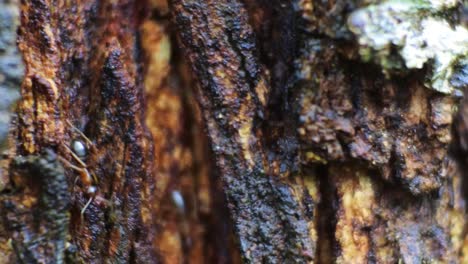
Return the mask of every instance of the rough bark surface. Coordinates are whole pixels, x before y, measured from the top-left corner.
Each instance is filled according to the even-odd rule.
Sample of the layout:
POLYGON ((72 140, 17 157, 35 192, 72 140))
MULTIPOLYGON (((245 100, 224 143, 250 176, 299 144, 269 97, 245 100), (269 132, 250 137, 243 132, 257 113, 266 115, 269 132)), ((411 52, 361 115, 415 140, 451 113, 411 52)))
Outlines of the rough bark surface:
MULTIPOLYGON (((461 2, 442 1, 184 0, 98 0, 62 1, 54 0, 16 1, 0 0, 0 137, 3 152, 0 165, 0 263, 468 263, 468 229, 465 203, 467 198, 468 102, 459 91, 468 89, 467 54, 444 52, 455 66, 441 73, 436 56, 422 62, 422 69, 411 68, 401 54, 401 43, 384 44, 394 27, 406 28, 407 44, 414 37, 423 37, 423 22, 432 19, 449 32, 467 33, 456 26, 466 26, 466 9, 461 2), (389 24, 393 25, 376 50, 370 40, 389 24), (10 119, 18 87, 22 86, 14 118, 10 119), (429 86, 436 81, 449 92, 429 86), (382 23, 374 25, 375 16, 381 16, 382 23)), ((432 41, 416 48, 437 48, 432 41)), ((451 39, 443 37, 449 48, 451 39)))
POLYGON ((237 1, 173 1, 173 9, 175 22, 179 27, 181 39, 199 84, 198 97, 203 113, 216 161, 222 175, 228 202, 238 236, 243 259, 249 262, 255 261, 272 263, 287 261, 303 262, 313 260, 315 249, 315 241, 306 208, 301 203, 302 192, 295 196, 292 188, 278 177, 281 166, 270 159, 268 150, 263 141, 262 127, 268 101, 269 87, 266 75, 258 61, 253 30, 248 21, 248 14, 242 3, 237 1))
POLYGON ((141 54, 138 40, 139 12, 138 5, 132 1, 82 1, 78 3, 49 1, 23 1, 21 5, 21 24, 19 28, 18 44, 25 64, 25 75, 21 89, 21 99, 18 103, 18 120, 13 140, 15 146, 10 155, 18 157, 24 156, 27 160, 10 166, 10 173, 16 175, 9 189, 10 195, 2 197, 2 212, 8 212, 2 220, 14 243, 16 262, 63 263, 67 256, 67 262, 101 263, 106 262, 151 262, 156 258, 150 240, 152 232, 152 198, 154 187, 151 175, 152 163, 152 145, 144 124, 141 54), (58 156, 66 172, 52 173, 43 160, 46 150, 58 156), (77 140, 86 146, 86 156, 75 159, 71 154, 72 144, 77 140), (65 204, 54 208, 54 201, 65 204), (97 189, 93 194, 89 192, 90 187, 97 189), (25 215, 19 222, 15 217, 25 215), (55 200, 48 196, 56 194, 55 200), (37 222, 39 216, 44 222, 37 222), (47 182, 55 176, 55 181, 47 182), (67 195, 63 197, 63 187, 67 195), (91 199, 89 206, 84 206, 91 199))
POLYGON ((145 75, 145 89, 147 109, 146 122, 153 136, 155 151, 154 175, 156 180, 155 195, 153 214, 156 220, 156 235, 153 242, 163 263, 238 263, 238 252, 232 240, 232 232, 217 171, 213 164, 211 154, 207 146, 207 138, 202 128, 200 112, 190 89, 194 84, 182 55, 173 43, 174 35, 170 30, 168 5, 163 1, 157 1, 150 4, 152 15, 141 25, 142 45, 146 54, 147 71, 145 75))
POLYGON ((462 248, 466 234, 465 202, 461 190, 461 177, 449 153, 452 119, 459 99, 427 89, 424 84, 426 69, 388 76, 378 66, 361 60, 358 45, 346 23, 349 14, 364 4, 358 1, 318 3, 314 1, 206 1, 173 1, 174 22, 179 26, 180 38, 199 83, 199 100, 207 125, 213 150, 223 178, 230 208, 245 262, 299 262, 314 260, 320 263, 375 263, 463 262, 462 248), (256 233, 274 243, 268 256, 262 255, 268 242, 258 240, 256 233), (298 235, 304 222, 311 226, 308 239, 298 235), (263 185, 255 184, 256 179, 270 183, 269 191, 264 190, 263 185), (284 218, 282 213, 296 210, 297 216, 284 218), (266 220, 256 222, 256 215, 269 216, 266 220), (289 208, 280 207, 291 201, 289 208), (235 187, 245 185, 241 192, 235 187), (250 109, 245 115, 242 109, 250 109))

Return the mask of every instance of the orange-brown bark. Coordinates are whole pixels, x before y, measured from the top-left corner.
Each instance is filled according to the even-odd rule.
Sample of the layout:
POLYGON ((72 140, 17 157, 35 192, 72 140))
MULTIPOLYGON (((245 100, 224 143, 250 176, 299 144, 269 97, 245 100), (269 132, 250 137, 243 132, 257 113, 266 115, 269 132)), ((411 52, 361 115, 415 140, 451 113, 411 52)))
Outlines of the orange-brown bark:
POLYGON ((89 263, 110 262, 146 262, 154 260, 155 255, 149 239, 152 233, 152 210, 153 180, 151 176, 152 162, 152 145, 144 124, 142 69, 140 50, 136 37, 139 24, 140 8, 132 1, 83 1, 79 3, 41 1, 25 2, 21 5, 21 22, 18 45, 24 59, 25 75, 21 90, 22 97, 18 104, 18 121, 14 141, 16 150, 12 149, 11 155, 27 155, 27 162, 14 159, 11 168, 13 179, 10 195, 4 197, 2 211, 11 215, 26 214, 18 229, 11 226, 17 221, 10 217, 3 220, 14 242, 17 261, 60 262, 67 258, 71 261, 84 261, 89 263), (50 172, 44 168, 37 170, 33 166, 43 166, 41 160, 47 159, 46 150, 62 163, 52 163, 56 168, 50 172), (85 157, 77 158, 72 156, 74 140, 86 144, 85 157), (45 209, 55 201, 63 203, 56 213, 45 209), (44 182, 51 177, 56 177, 62 187, 50 186, 51 182, 44 182), (49 221, 40 224, 33 216, 38 212, 49 221), (46 250, 54 243, 62 253, 46 250), (68 196, 62 197, 57 190, 65 190, 68 196), (56 191, 57 197, 48 197, 56 191), (60 237, 52 236, 59 231, 60 237), (67 171, 63 175, 62 166, 67 171))
MULTIPOLYGON (((364 62, 361 43, 346 21, 355 10, 369 4, 365 1, 259 0, 159 0, 137 1, 130 0, 30 1, 0 1, 0 16, 11 22, 0 23, 0 87, 14 88, 21 81, 21 95, 6 146, 10 147, 0 160, 0 263, 51 263, 241 263, 328 263, 466 263, 468 254, 466 203, 468 185, 465 180, 467 144, 468 104, 465 99, 428 89, 425 75, 433 70, 428 62, 423 69, 387 69, 374 58, 364 62), (24 77, 11 69, 21 66, 12 45, 14 13, 10 8, 16 5, 21 12, 18 33, 18 48, 23 57, 24 77)), ((450 19, 451 24, 463 24, 463 7, 454 5, 441 19, 450 19)), ((466 86, 466 65, 461 64, 454 78, 458 88, 466 86)), ((10 114, 3 105, 0 111, 0 126, 10 114)), ((369 21, 357 19, 352 26, 363 29, 369 21)), ((398 57, 396 46, 388 50, 389 56, 398 57)), ((1 141, 5 141, 6 127, 0 128, 1 141)))

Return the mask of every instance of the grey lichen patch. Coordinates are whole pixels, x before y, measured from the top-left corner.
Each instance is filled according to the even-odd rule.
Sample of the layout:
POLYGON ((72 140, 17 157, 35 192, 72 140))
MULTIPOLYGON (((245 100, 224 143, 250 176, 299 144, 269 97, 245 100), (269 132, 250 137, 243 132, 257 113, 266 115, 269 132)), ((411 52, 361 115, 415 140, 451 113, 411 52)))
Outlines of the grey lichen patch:
POLYGON ((7 146, 5 145, 10 126, 10 120, 13 113, 14 104, 19 97, 19 90, 24 72, 24 67, 22 58, 16 46, 17 30, 19 22, 19 17, 20 13, 19 8, 19 1, 10 1, 0 0, 0 149, 7 146))
POLYGON ((359 42, 361 58, 365 61, 373 61, 380 64, 386 74, 407 69, 421 69, 426 64, 430 64, 432 71, 425 86, 443 93, 457 95, 461 94, 459 88, 452 80, 453 76, 463 74, 458 71, 465 67, 459 64, 466 63, 468 56, 468 30, 462 26, 453 27, 441 17, 447 13, 447 9, 455 6, 458 1, 450 0, 431 0, 427 1, 415 0, 404 1, 400 0, 389 0, 376 5, 371 5, 354 11, 348 18, 348 27, 356 35, 359 42))

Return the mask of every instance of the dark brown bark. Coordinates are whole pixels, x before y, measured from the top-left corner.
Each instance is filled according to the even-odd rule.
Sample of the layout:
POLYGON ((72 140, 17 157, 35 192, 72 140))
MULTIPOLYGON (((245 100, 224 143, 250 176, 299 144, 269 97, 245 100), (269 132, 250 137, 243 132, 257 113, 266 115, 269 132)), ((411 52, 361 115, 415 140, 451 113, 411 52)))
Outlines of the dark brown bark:
MULTIPOLYGON (((198 96, 210 137, 212 148, 223 178, 229 206, 234 222, 244 260, 248 262, 256 261, 273 262, 291 261, 302 262, 314 259, 315 241, 309 234, 309 220, 300 200, 295 197, 289 185, 281 181, 277 170, 280 165, 268 160, 268 152, 264 145, 261 127, 266 113, 267 102, 270 90, 265 74, 258 61, 253 31, 248 22, 248 14, 241 2, 235 1, 200 2, 196 1, 173 1, 173 10, 175 21, 179 27, 182 43, 199 82, 198 96)), ((310 199, 306 204, 314 203, 310 199)))
MULTIPOLYGON (((147 109, 146 122, 152 134, 155 147, 155 158, 154 175, 156 180, 155 199, 153 213, 156 220, 156 235, 153 240, 163 263, 237 263, 237 250, 231 240, 232 234, 229 221, 219 221, 229 219, 225 205, 218 175, 207 146, 207 138, 203 131, 199 111, 190 89, 183 88, 193 86, 194 82, 190 77, 185 61, 178 50, 173 50, 172 39, 174 33, 169 31, 168 16, 163 16, 147 20, 142 26, 142 45, 147 55, 147 71, 145 81, 145 87, 147 99, 147 109)), ((165 15, 165 8, 153 3, 152 13, 165 15)))
POLYGON ((448 151, 451 139, 450 128, 458 98, 432 91, 422 85, 426 69, 387 77, 378 66, 360 61, 358 49, 346 24, 346 16, 361 4, 349 2, 321 4, 304 1, 245 1, 250 15, 248 20, 243 3, 236 1, 209 2, 187 1, 173 1, 174 18, 179 30, 184 49, 192 64, 192 68, 200 83, 199 100, 207 125, 213 149, 224 180, 228 201, 245 261, 300 262, 309 258, 321 263, 375 262, 379 263, 439 261, 446 263, 463 261, 459 256, 465 235, 465 213, 460 176, 448 151), (299 189, 311 198, 302 201, 306 208, 319 207, 312 219, 308 217, 294 193, 299 189), (313 235, 302 237, 301 224, 312 222, 313 235), (249 146, 243 147, 242 130, 249 122, 249 146), (296 188, 292 181, 305 176, 314 188, 306 189, 308 183, 300 181, 296 188), (249 170, 245 149, 259 170, 249 170), (286 211, 296 211, 296 218, 282 218, 286 211), (255 181, 269 183, 268 191, 255 181), (257 215, 268 215, 268 219, 255 220, 257 215), (297 136, 300 141, 299 153, 295 145, 297 136), (321 196, 313 194, 318 185, 321 196), (250 109, 246 118, 242 108, 250 109), (279 226, 282 231, 268 232, 279 226), (257 91, 265 84, 265 93, 257 91), (273 248, 264 248, 271 240, 273 248), (240 191, 236 186, 248 186, 240 191), (291 206, 287 210, 279 204, 291 206), (318 249, 314 241, 320 241, 318 249), (319 178, 311 177, 316 172, 319 178), (299 247, 293 248, 290 241, 299 247))
MULTIPOLYGON (((75 3, 38 1, 22 3, 18 45, 23 55, 26 71, 22 86, 22 98, 18 103, 18 120, 14 125, 9 156, 4 160, 6 173, 2 173, 2 212, 6 213, 2 221, 2 262, 60 262, 175 263, 238 262, 229 222, 218 219, 228 219, 221 188, 206 145, 206 137, 200 128, 200 118, 190 92, 181 89, 193 85, 180 56, 171 59, 171 34, 165 29, 169 23, 164 4, 128 1, 87 1, 75 3), (85 143, 87 155, 81 157, 87 168, 80 171, 73 167, 83 167, 70 151, 75 141, 85 143), (87 190, 93 186, 97 190, 94 195, 87 190), (159 15, 147 19, 147 14, 154 13, 159 15), (156 142, 153 151, 152 137, 156 142), (91 177, 83 176, 87 172, 91 177)), ((14 37, 15 25, 11 24, 10 34, 14 37)))
POLYGON ((15 136, 16 151, 12 152, 18 157, 25 155, 27 160, 11 166, 11 173, 17 174, 11 187, 11 195, 2 197, 2 212, 8 212, 4 221, 10 236, 20 246, 14 246, 17 261, 55 263, 64 261, 64 251, 69 252, 68 261, 83 261, 88 263, 115 262, 150 262, 156 257, 149 238, 152 233, 151 199, 154 187, 151 175, 152 161, 152 145, 145 127, 143 116, 141 52, 137 39, 139 8, 133 1, 85 1, 80 3, 39 1, 24 1, 21 5, 21 25, 19 29, 19 45, 25 64, 25 76, 21 89, 22 98, 18 103, 18 121, 15 136), (87 145, 87 156, 82 160, 86 165, 86 171, 94 178, 90 182, 79 176, 80 172, 68 164, 82 167, 69 151, 75 139, 87 145), (46 149, 59 156, 66 171, 64 176, 60 165, 53 163, 55 174, 44 163, 46 149), (80 212, 89 199, 93 199, 81 216, 80 212), (92 185, 97 189, 96 193, 87 192, 92 185), (61 182, 48 182, 51 177, 61 182), (19 222, 14 216, 24 215, 19 222), (44 219, 44 223, 38 221, 38 217, 44 219), (56 201, 61 207, 54 207, 56 201), (49 198, 56 193, 55 199, 49 198))
MULTIPOLYGON (((114 0, 43 1, 0 1, 0 17, 8 17, 0 25, 0 88, 11 90, 21 85, 21 96, 7 137, 7 126, 0 127, 2 147, 7 149, 0 162, 0 263, 241 263, 433 263, 466 263, 468 254, 466 200, 467 104, 457 91, 467 85, 466 54, 457 59, 449 83, 456 91, 444 93, 428 87, 428 81, 437 69, 429 59, 421 70, 406 68, 396 40, 384 53, 358 37, 369 24, 367 13, 356 16, 356 10, 378 4, 370 1, 252 0, 156 0, 150 1, 114 0), (24 73, 14 44, 15 14, 19 21, 18 48, 23 58, 24 73)), ((420 10, 417 2, 415 11, 400 21, 421 25, 422 21, 410 16, 423 11, 425 16, 449 21, 454 26, 464 23, 462 4, 436 10, 431 3, 420 10)), ((0 98, 0 126, 11 113, 8 109, 13 100, 4 103, 0 98)), ((374 9, 373 16, 385 16, 380 9, 374 9)))

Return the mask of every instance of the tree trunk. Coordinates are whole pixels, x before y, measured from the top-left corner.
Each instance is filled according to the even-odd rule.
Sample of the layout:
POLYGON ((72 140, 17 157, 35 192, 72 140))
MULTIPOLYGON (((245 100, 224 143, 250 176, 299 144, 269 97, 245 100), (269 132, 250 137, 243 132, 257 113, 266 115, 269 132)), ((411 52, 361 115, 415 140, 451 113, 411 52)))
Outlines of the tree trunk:
POLYGON ((206 1, 190 0, 134 1, 130 0, 24 1, 0 0, 0 91, 5 98, 0 104, 0 135, 5 153, 1 162, 0 189, 0 263, 412 263, 468 263, 468 248, 465 175, 468 149, 468 101, 461 98, 468 87, 468 31, 466 27, 466 5, 456 1, 396 1, 228 0, 206 1), (22 96, 15 104, 15 88, 22 96), (18 24, 17 49, 14 41, 18 24), (16 104, 15 114, 8 110, 16 104))

